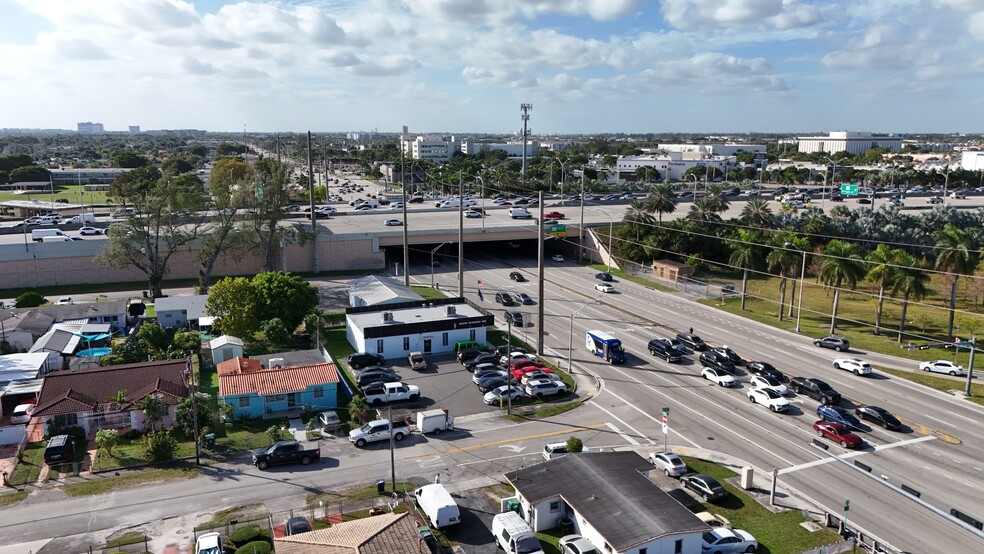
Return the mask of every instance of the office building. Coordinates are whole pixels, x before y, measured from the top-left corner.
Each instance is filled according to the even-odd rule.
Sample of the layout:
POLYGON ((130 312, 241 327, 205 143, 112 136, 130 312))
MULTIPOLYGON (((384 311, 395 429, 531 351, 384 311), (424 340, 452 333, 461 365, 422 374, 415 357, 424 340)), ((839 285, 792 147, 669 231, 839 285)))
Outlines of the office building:
POLYGON ((816 136, 798 137, 798 149, 802 153, 826 152, 831 153, 846 152, 852 154, 862 154, 873 148, 885 148, 891 152, 895 152, 901 149, 902 143, 902 138, 889 135, 875 135, 865 132, 831 131, 828 136, 816 136))

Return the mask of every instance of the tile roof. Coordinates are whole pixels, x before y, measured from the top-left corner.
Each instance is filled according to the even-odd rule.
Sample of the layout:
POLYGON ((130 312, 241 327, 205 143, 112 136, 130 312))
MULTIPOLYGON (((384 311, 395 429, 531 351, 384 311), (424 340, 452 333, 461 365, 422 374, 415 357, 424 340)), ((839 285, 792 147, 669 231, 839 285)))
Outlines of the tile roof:
POLYGON ((391 554, 430 553, 428 547, 421 541, 416 522, 409 514, 384 513, 379 515, 336 524, 331 527, 291 536, 275 539, 275 547, 278 554, 391 554))
POLYGON ((234 374, 219 374, 219 397, 253 394, 257 394, 262 396, 304 391, 309 385, 318 385, 339 382, 338 371, 332 362, 312 365, 287 367, 276 369, 266 369, 258 371, 234 374))
POLYGON ((124 400, 120 409, 130 409, 133 403, 149 393, 156 392, 162 394, 169 405, 173 405, 190 393, 185 376, 190 367, 188 360, 184 359, 167 360, 52 373, 46 376, 34 416, 48 416, 94 410, 99 405, 107 403, 109 398, 115 397, 120 390, 124 391, 124 400))
POLYGON ((220 363, 216 367, 218 375, 228 375, 247 372, 258 371, 262 369, 261 363, 257 360, 239 357, 235 357, 220 363))

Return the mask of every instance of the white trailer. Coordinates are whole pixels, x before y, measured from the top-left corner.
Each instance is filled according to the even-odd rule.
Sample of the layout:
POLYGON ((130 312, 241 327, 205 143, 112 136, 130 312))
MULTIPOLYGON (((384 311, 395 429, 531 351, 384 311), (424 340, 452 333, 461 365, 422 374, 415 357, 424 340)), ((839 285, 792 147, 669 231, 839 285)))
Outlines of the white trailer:
POLYGON ((434 433, 432 434, 437 435, 446 430, 449 431, 454 429, 454 420, 445 409, 435 409, 425 411, 417 412, 416 417, 416 426, 419 432, 423 434, 434 433))

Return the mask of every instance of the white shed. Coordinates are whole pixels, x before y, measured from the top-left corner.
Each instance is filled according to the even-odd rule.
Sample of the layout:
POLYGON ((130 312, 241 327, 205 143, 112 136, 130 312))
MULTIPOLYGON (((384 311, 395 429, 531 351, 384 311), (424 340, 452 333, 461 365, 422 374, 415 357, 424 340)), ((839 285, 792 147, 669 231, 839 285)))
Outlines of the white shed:
POLYGON ((236 337, 227 335, 226 334, 209 341, 209 346, 214 364, 217 365, 224 361, 238 357, 243 357, 243 341, 236 337))

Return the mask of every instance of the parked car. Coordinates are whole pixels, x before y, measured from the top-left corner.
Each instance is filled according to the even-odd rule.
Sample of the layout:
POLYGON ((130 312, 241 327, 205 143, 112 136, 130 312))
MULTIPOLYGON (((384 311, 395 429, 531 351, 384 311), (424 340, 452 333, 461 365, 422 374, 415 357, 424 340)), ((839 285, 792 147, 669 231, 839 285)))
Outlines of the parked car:
POLYGON ((710 527, 714 528, 718 527, 722 527, 730 529, 732 526, 729 520, 720 514, 713 514, 710 512, 705 511, 703 512, 694 513, 695 516, 710 527))
POLYGON ((698 336, 692 333, 678 333, 675 338, 695 352, 704 351, 708 349, 707 344, 698 336))
POLYGON ((497 366, 490 365, 483 368, 477 368, 472 377, 472 382, 477 385, 484 379, 497 377, 504 378, 508 377, 507 371, 497 366))
POLYGON ((524 393, 521 388, 513 386, 503 385, 486 393, 483 398, 484 402, 488 405, 495 405, 501 402, 505 402, 511 397, 512 400, 516 400, 522 397, 524 393))
POLYGON ((855 415, 862 420, 874 422, 887 430, 899 430, 903 427, 901 421, 888 411, 880 407, 871 405, 861 405, 855 408, 855 415))
POLYGON ((770 389, 782 396, 787 395, 789 391, 786 386, 781 383, 778 379, 769 375, 753 375, 750 379, 750 384, 752 388, 757 388, 770 389))
POLYGON ((458 352, 457 357, 458 360, 462 365, 484 353, 482 351, 474 349, 466 349, 458 352))
POLYGON ((815 378, 794 377, 790 381, 790 388, 798 394, 804 394, 818 401, 822 404, 836 405, 840 403, 841 395, 829 385, 823 381, 815 378))
POLYGON ((563 262, 565 261, 563 256, 559 254, 556 254, 551 256, 551 260, 555 262, 563 262))
POLYGON ((728 496, 727 490, 714 478, 705 474, 686 474, 680 480, 682 485, 694 491, 706 502, 711 502, 720 500, 728 496))
POLYGON ((596 279, 607 282, 609 282, 613 281, 613 276, 609 273, 603 272, 601 272, 596 274, 596 279))
POLYGON ((579 535, 573 534, 564 536, 558 542, 561 554, 601 554, 601 552, 587 539, 579 535))
POLYGON ((312 527, 305 517, 297 516, 287 520, 284 525, 284 535, 289 536, 312 531, 312 527))
POLYGON ((201 535, 196 539, 195 546, 195 554, 223 554, 223 542, 221 536, 218 532, 212 532, 201 535))
POLYGON ((919 364, 919 369, 923 371, 947 374, 953 376, 965 376, 964 368, 961 366, 945 360, 937 360, 935 361, 927 361, 919 364))
POLYGON ((500 387, 511 385, 513 388, 522 389, 522 384, 514 379, 508 379, 504 377, 488 377, 482 379, 477 386, 480 392, 484 394, 500 387))
POLYGON ((524 276, 521 272, 517 271, 514 271, 509 274, 510 279, 516 282, 522 282, 526 281, 525 277, 524 276))
POLYGON ((786 411, 789 407, 789 402, 781 394, 770 388, 750 388, 747 393, 749 400, 754 404, 759 404, 768 408, 774 412, 778 413, 786 411))
POLYGON ((769 363, 768 362, 754 361, 756 362, 748 361, 745 366, 747 371, 751 374, 756 375, 769 376, 781 382, 789 381, 784 374, 769 363))
POLYGON ((475 367, 481 364, 490 363, 498 363, 500 357, 492 353, 483 353, 478 356, 468 361, 468 362, 462 365, 469 371, 474 371, 475 367))
POLYGON ((562 394, 568 391, 565 384, 561 381, 550 379, 535 379, 527 383, 525 389, 526 395, 535 398, 542 399, 547 396, 552 396, 562 394))
POLYGON ((672 477, 679 477, 684 475, 688 472, 688 468, 679 456, 672 452, 666 451, 654 452, 649 455, 648 460, 652 464, 659 470, 663 471, 665 475, 672 477))
POLYGON ((355 353, 350 355, 347 360, 347 363, 351 369, 357 369, 372 365, 378 365, 384 363, 385 359, 379 354, 365 353, 355 353))
POLYGON ((411 352, 408 356, 408 361, 410 365, 412 370, 418 371, 427 370, 428 364, 425 358, 421 352, 417 351, 411 352))
POLYGON ((605 283, 597 283, 594 288, 599 291, 605 293, 615 293, 615 288, 611 284, 605 283))
POLYGON ((12 412, 10 422, 14 425, 27 424, 30 420, 36 406, 34 403, 24 403, 16 406, 12 412))
POLYGON ((850 371, 859 376, 864 375, 869 375, 873 372, 871 366, 868 362, 855 358, 838 358, 833 361, 833 367, 840 370, 850 371))
POLYGON ((737 383, 734 378, 730 374, 723 370, 712 367, 704 367, 701 371, 701 376, 705 379, 709 380, 723 387, 731 387, 736 385, 737 383))
POLYGON ((848 410, 839 406, 835 406, 819 405, 816 411, 817 415, 823 420, 842 424, 851 429, 856 429, 860 430, 863 428, 861 422, 848 410))
POLYGON ((540 379, 544 379, 561 381, 561 378, 557 375, 549 371, 549 368, 538 369, 540 368, 530 371, 524 372, 520 378, 520 383, 525 387, 529 382, 540 379))
POLYGON ((850 344, 848 340, 844 338, 835 336, 829 336, 827 337, 814 339, 813 343, 815 346, 823 348, 829 348, 838 352, 850 350, 850 344))
POLYGON ((820 420, 813 424, 813 428, 817 435, 821 437, 827 438, 841 445, 842 447, 855 449, 860 448, 863 444, 862 439, 853 433, 843 424, 820 420))
POLYGON ((733 374, 737 370, 734 364, 726 355, 714 350, 710 350, 701 353, 699 357, 699 361, 706 366, 724 371, 733 374))
POLYGON ((748 532, 738 529, 731 529, 720 527, 703 533, 702 538, 702 552, 717 554, 746 553, 753 553, 757 548, 758 544, 755 538, 748 532))
POLYGON ((365 390, 369 385, 390 382, 396 382, 401 380, 401 377, 397 374, 387 369, 381 368, 380 370, 361 373, 356 376, 356 383, 361 389, 365 390))

